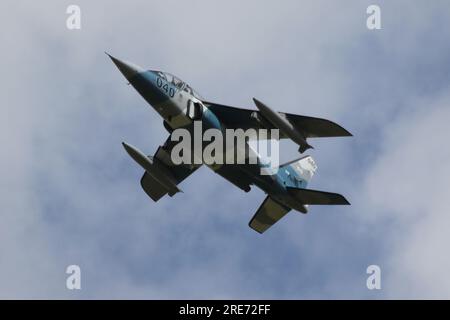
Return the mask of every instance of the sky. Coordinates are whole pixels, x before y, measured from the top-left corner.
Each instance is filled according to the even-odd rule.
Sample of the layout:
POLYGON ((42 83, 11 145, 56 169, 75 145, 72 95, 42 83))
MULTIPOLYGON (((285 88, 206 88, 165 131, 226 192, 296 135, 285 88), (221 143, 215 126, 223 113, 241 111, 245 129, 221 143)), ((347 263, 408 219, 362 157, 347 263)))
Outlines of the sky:
MULTIPOLYGON (((446 1, 207 1, 5 1, 0 4, 1 41, 0 78, 1 95, 0 140, 3 149, 0 164, 0 298, 81 299, 341 299, 450 298, 450 232, 450 206, 449 199, 450 157, 448 120, 450 116, 450 3, 446 1), (279 111, 326 118, 343 125, 355 137, 309 140, 316 149, 306 152, 314 157, 319 169, 308 187, 341 193, 351 202, 352 206, 314 206, 306 216, 292 211, 262 236, 249 228, 247 224, 266 195, 256 188, 246 194, 204 166, 179 185, 184 192, 153 203, 140 188, 141 170, 121 147, 124 140, 151 155, 168 136, 157 113, 137 94, 107 57, 105 51, 146 68, 168 71, 183 79, 209 101, 251 109, 253 96, 279 111), (81 267, 81 290, 66 289, 66 267, 75 264, 81 267), (66 29, 67 7, 73 3, 81 8, 81 30, 66 29), (366 8, 373 3, 381 7, 381 30, 368 30, 366 8), (381 270, 381 290, 367 290, 367 266, 378 265, 381 270)), ((281 145, 281 162, 298 156, 296 144, 285 141, 281 145)))

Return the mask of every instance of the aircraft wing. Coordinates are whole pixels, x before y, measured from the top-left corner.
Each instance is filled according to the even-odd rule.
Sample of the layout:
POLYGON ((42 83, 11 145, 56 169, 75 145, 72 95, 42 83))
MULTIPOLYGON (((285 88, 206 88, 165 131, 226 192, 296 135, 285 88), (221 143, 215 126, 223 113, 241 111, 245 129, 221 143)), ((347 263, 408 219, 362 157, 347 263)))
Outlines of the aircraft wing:
POLYGON ((288 192, 299 200, 304 204, 311 205, 348 205, 350 204, 346 198, 340 194, 316 190, 299 188, 287 187, 288 192))
MULTIPOLYGON (((181 182, 201 166, 202 165, 184 165, 186 164, 175 165, 171 160, 170 156, 172 149, 176 142, 172 142, 169 136, 164 145, 159 147, 154 156, 150 158, 164 170, 160 173, 170 177, 171 179, 177 186, 181 182)), ((166 194, 172 196, 177 192, 171 192, 161 183, 154 177, 147 172, 145 172, 141 179, 141 186, 149 197, 156 202, 157 201, 166 194)), ((177 189, 178 193, 181 190, 177 189)))
MULTIPOLYGON (((298 115, 286 113, 277 112, 283 117, 289 121, 294 127, 302 133, 305 138, 329 137, 352 136, 352 134, 339 125, 331 121, 325 119, 298 115)), ((204 103, 229 129, 236 129, 240 128, 244 130, 252 128, 257 130, 262 128, 271 129, 275 129, 275 127, 268 121, 264 127, 258 122, 254 116, 256 114, 262 117, 259 111, 239 108, 217 104, 210 102, 204 101, 204 103)), ((289 138, 280 131, 280 139, 289 138)))
POLYGON ((274 224, 288 213, 291 209, 280 204, 274 200, 268 195, 249 223, 249 226, 256 231, 260 233, 263 233, 274 224))

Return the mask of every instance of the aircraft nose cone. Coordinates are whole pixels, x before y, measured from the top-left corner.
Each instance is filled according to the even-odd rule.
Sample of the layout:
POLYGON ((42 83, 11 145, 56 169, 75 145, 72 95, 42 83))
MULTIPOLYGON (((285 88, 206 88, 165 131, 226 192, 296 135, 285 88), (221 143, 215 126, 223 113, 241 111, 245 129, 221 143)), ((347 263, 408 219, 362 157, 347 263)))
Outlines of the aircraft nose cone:
POLYGON ((125 77, 128 81, 129 80, 135 75, 144 71, 142 68, 130 62, 124 61, 123 61, 112 56, 106 52, 105 52, 111 59, 113 62, 125 77))

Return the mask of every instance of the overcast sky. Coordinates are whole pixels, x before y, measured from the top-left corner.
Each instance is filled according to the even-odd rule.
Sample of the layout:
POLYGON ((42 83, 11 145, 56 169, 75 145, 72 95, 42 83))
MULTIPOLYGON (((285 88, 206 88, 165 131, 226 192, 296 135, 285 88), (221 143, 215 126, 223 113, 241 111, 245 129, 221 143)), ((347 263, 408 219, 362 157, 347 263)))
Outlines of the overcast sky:
MULTIPOLYGON (((0 140, 2 147, 0 170, 0 298, 326 298, 450 298, 450 232, 449 180, 450 176, 449 120, 450 116, 450 2, 444 1, 136 1, 4 1, 0 2, 1 40, 0 79, 1 95, 0 140), (140 188, 141 170, 120 146, 123 140, 151 154, 168 138, 160 117, 126 82, 104 51, 147 68, 168 71, 188 82, 208 100, 251 109, 253 96, 277 110, 332 119, 353 133, 353 138, 310 140, 315 149, 309 151, 319 167, 309 187, 345 194, 352 206, 311 207, 308 216, 292 212, 262 236, 248 228, 248 222, 266 195, 257 188, 246 194, 206 168, 201 168, 179 186, 185 192, 153 203, 140 188), (82 290, 66 290, 66 266, 73 264, 81 266, 82 290), (381 267, 383 289, 368 291, 366 268, 373 263, 381 267), (66 29, 66 7, 72 3, 81 7, 81 30, 66 29), (371 3, 381 6, 382 30, 368 30, 366 9, 371 3)), ((296 144, 285 142, 281 144, 281 162, 298 156, 296 144)))

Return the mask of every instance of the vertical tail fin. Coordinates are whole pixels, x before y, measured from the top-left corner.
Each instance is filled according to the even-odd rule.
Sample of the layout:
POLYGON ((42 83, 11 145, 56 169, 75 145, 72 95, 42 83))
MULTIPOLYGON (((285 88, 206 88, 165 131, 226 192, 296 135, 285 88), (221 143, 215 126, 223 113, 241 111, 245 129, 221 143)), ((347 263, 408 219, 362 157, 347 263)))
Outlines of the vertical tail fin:
POLYGON ((305 205, 351 205, 346 198, 340 194, 323 191, 313 190, 309 189, 295 188, 287 187, 288 192, 305 205))
POLYGON ((303 182, 302 186, 305 187, 312 178, 317 169, 317 166, 314 160, 311 156, 306 156, 301 158, 290 161, 280 166, 280 170, 284 170, 288 175, 292 175, 296 180, 303 182))

